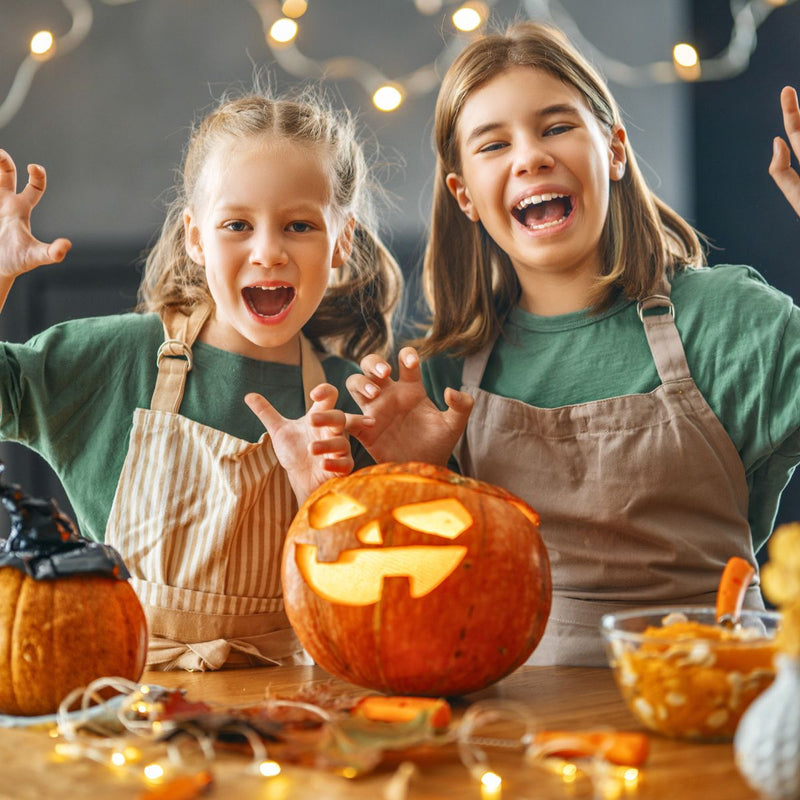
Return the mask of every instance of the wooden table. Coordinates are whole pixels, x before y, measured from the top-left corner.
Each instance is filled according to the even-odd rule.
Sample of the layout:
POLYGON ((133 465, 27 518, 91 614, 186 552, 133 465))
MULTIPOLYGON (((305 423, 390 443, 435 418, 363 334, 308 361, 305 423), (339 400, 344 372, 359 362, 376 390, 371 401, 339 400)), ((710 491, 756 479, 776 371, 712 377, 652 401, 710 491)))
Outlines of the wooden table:
MULTIPOLYGON (((337 800, 341 798, 368 798, 374 800, 420 800, 431 798, 446 800, 534 799, 597 798, 708 800, 754 800, 758 795, 747 787, 734 765, 732 745, 679 742, 652 735, 650 756, 634 784, 615 782, 603 786, 584 777, 570 783, 563 775, 525 764, 520 756, 507 756, 502 762, 503 794, 486 792, 461 763, 455 743, 431 748, 400 769, 397 761, 369 775, 351 780, 322 771, 287 766, 277 778, 265 778, 248 771, 249 760, 235 753, 221 753, 211 766, 215 783, 203 797, 243 800, 337 800)), ((457 718, 469 704, 479 700, 504 699, 524 704, 544 728, 573 729, 604 727, 631 730, 641 729, 623 703, 609 669, 526 667, 486 690, 468 696, 455 709, 457 718)), ((56 761, 52 739, 45 730, 1 729, 0 734, 0 797, 21 800, 57 797, 84 800, 142 797, 142 782, 85 759, 56 761)), ((204 673, 146 673, 141 681, 186 690, 187 699, 230 705, 253 705, 268 693, 286 695, 314 684, 343 694, 363 691, 333 678, 317 667, 274 667, 204 673)))

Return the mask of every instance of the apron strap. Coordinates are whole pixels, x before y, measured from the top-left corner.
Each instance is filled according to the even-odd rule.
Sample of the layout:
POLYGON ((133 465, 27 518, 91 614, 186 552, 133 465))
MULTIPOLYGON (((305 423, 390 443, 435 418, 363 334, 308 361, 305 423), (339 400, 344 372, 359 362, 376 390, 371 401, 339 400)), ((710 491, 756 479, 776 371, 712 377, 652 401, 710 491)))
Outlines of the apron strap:
POLYGON ((187 374, 192 367, 192 355, 191 348, 197 336, 211 313, 211 305, 199 305, 189 315, 177 308, 169 308, 161 318, 166 338, 159 348, 157 355, 158 376, 151 400, 151 409, 177 413, 182 401, 187 374))
POLYGON ((465 358, 462 370, 462 389, 470 387, 478 389, 482 380, 485 369, 490 355, 496 341, 496 337, 493 337, 483 348, 474 354, 465 358))
POLYGON ((675 323, 675 308, 670 299, 670 284, 664 277, 657 286, 654 293, 637 302, 637 312, 643 324, 648 343, 662 384, 690 379, 691 375, 680 336, 675 323), (654 308, 665 308, 667 313, 649 314, 644 312, 654 308))
POLYGON ((319 357, 306 337, 300 334, 301 352, 301 370, 306 412, 309 409, 313 402, 310 397, 310 393, 312 389, 321 383, 326 382, 326 377, 319 357))
MULTIPOLYGON (((151 400, 151 410, 156 410, 177 413, 182 402, 187 376, 193 365, 191 348, 211 312, 211 305, 200 305, 189 314, 178 308, 169 308, 162 317, 165 339, 157 353, 158 376, 151 400)), ((300 338, 301 352, 301 371, 306 412, 313 402, 309 395, 314 387, 327 380, 320 360, 309 341, 301 334, 300 338)))

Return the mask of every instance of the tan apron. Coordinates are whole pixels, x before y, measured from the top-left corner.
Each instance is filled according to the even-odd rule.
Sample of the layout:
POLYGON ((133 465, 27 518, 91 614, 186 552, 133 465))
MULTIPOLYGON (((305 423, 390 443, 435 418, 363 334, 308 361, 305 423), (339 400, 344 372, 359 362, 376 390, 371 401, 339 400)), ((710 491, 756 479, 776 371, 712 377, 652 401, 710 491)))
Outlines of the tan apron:
MULTIPOLYGON (((266 432, 255 444, 185 418, 178 413, 191 360, 191 348, 211 309, 204 306, 188 316, 176 310, 164 318, 166 340, 158 350, 159 373, 149 409, 135 409, 128 453, 121 473, 106 530, 106 541, 120 551, 132 576, 131 581, 145 609, 151 636, 147 668, 201 670, 260 663, 311 663, 291 628, 284 611, 280 578, 280 560, 285 534, 298 506, 266 432)), ((302 377, 307 409, 311 389, 326 378, 312 346, 301 336, 302 377)), ((243 403, 242 414, 250 413, 243 403)))
MULTIPOLYGON (((729 557, 739 556, 756 565, 747 515, 748 493, 743 464, 731 440, 691 378, 665 282, 659 293, 639 302, 639 314, 662 385, 651 392, 549 409, 482 391, 479 387, 493 343, 465 361, 462 388, 476 398, 470 424, 454 451, 463 473, 504 487, 526 500, 541 516, 541 531, 551 562, 554 601, 545 634, 528 663, 607 666, 598 624, 603 613, 637 605, 713 604, 718 581, 729 557), (663 306, 667 312, 643 312, 663 306)), ((758 585, 752 585, 744 602, 747 607, 764 608, 758 585)))

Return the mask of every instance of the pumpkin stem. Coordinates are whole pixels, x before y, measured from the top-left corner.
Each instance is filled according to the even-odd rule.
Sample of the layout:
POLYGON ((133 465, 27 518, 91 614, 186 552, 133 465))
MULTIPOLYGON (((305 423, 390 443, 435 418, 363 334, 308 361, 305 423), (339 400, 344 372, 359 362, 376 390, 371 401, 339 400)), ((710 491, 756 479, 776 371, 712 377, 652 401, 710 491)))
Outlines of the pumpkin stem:
POLYGON ((0 567, 11 566, 38 580, 47 580, 76 575, 96 574, 127 581, 130 575, 119 553, 109 545, 88 540, 80 535, 74 522, 60 510, 55 500, 47 500, 29 497, 17 484, 8 484, 3 481, 4 464, 0 460, 0 502, 8 511, 11 522, 10 534, 0 548, 0 567))
POLYGON ((30 550, 32 543, 45 544, 58 544, 81 541, 75 525, 69 517, 61 511, 53 498, 48 500, 30 497, 16 484, 6 484, 3 479, 5 465, 0 460, 0 501, 7 511, 11 522, 10 533, 5 545, 5 550, 30 550))

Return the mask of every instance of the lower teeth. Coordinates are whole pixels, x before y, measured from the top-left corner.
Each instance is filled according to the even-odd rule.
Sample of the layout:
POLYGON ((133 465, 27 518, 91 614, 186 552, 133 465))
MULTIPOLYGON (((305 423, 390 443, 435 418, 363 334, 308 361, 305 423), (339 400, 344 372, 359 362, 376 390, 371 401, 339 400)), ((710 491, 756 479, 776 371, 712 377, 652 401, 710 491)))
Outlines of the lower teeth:
POLYGON ((563 222, 566 217, 562 217, 562 218, 548 222, 537 225, 532 225, 528 226, 529 230, 539 230, 544 229, 555 226, 563 222))

